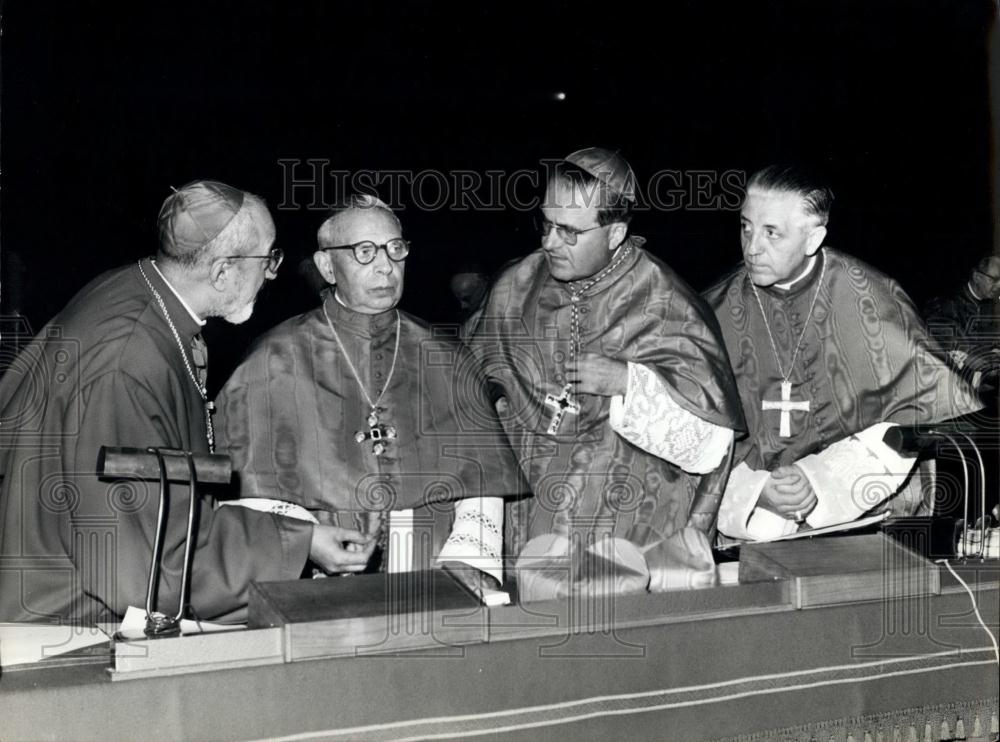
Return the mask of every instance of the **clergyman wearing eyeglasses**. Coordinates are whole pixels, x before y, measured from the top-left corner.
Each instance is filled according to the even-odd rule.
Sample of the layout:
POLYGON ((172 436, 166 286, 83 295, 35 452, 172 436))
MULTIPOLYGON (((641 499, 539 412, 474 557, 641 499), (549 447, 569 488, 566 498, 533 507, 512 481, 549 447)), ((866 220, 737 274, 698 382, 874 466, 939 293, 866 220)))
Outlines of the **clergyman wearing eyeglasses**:
POLYGON ((319 228, 314 263, 331 287, 323 291, 321 307, 284 322, 260 338, 217 398, 220 446, 230 452, 239 482, 239 504, 359 530, 369 537, 351 548, 372 553, 366 568, 393 572, 426 569, 443 559, 465 562, 500 580, 502 497, 524 490, 517 465, 479 377, 454 337, 435 337, 426 323, 398 309, 411 245, 403 236, 400 221, 386 204, 371 196, 354 196, 329 216, 319 228))
MULTIPOLYGON (((0 383, 0 620, 84 625, 118 620, 129 608, 146 602, 150 558, 158 523, 156 487, 99 478, 95 468, 101 446, 176 449, 202 454, 213 451, 213 418, 205 387, 208 357, 200 329, 211 316, 238 323, 250 318, 259 289, 276 274, 281 260, 272 216, 261 198, 217 181, 201 180, 176 189, 164 201, 157 220, 159 243, 156 257, 142 259, 93 279, 23 350, 0 383)), ((186 530, 188 503, 195 495, 186 483, 171 482, 165 496, 180 517, 169 517, 162 539, 163 561, 150 607, 171 614, 179 603, 200 619, 243 621, 251 582, 293 578, 302 572, 308 557, 332 570, 359 559, 340 545, 344 534, 333 526, 308 524, 260 512, 202 507, 193 537, 186 530), (191 582, 185 582, 184 541, 194 542, 191 582)))
POLYGON ((497 402, 501 420, 526 471, 535 497, 514 503, 507 512, 509 549, 518 557, 518 592, 523 598, 694 587, 713 584, 716 574, 710 546, 721 488, 711 491, 712 482, 725 481, 733 432, 744 425, 738 395, 716 322, 707 306, 671 269, 643 248, 645 240, 628 232, 636 197, 636 180, 630 165, 617 152, 591 147, 568 155, 553 168, 541 209, 541 245, 498 277, 468 342, 493 387, 503 391, 497 402), (543 578, 538 560, 562 561, 561 578, 543 578))

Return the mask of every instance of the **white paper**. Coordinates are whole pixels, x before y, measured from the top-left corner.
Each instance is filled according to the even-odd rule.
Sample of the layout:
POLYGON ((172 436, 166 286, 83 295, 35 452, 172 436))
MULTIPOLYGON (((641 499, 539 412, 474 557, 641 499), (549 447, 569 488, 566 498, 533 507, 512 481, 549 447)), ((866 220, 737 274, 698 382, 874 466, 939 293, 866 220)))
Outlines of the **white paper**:
POLYGON ((109 638, 108 634, 96 627, 76 627, 68 625, 55 626, 29 623, 17 623, 13 624, 0 624, 0 666, 5 667, 34 663, 72 651, 108 642, 109 638))

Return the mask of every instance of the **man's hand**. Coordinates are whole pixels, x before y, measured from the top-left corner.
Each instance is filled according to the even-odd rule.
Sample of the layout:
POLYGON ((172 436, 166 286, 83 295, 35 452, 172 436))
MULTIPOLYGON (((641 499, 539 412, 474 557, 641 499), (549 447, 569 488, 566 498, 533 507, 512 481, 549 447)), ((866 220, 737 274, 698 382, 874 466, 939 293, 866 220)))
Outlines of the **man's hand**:
POLYGON ((791 520, 799 522, 805 519, 817 505, 817 497, 804 473, 797 466, 781 466, 773 471, 765 484, 756 505, 791 520))
POLYGON ((578 393, 605 396, 623 395, 627 392, 628 374, 628 367, 626 362, 613 359, 594 353, 585 352, 580 354, 575 363, 568 366, 567 371, 567 380, 574 385, 574 392, 578 393))
POLYGON ((363 534, 358 531, 327 525, 318 524, 313 526, 313 532, 309 554, 310 560, 328 573, 347 572, 359 572, 364 570, 373 552, 377 542, 373 536, 363 534))

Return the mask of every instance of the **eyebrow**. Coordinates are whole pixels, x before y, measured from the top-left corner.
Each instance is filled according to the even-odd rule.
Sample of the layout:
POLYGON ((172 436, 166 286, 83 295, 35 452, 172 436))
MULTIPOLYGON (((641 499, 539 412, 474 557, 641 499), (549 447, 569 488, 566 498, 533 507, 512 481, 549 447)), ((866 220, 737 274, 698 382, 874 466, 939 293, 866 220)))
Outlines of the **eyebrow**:
POLYGON ((578 227, 570 224, 549 219, 543 213, 541 218, 559 227, 564 228, 571 230, 579 230, 585 228, 578 227))
POLYGON ((576 230, 581 228, 574 225, 562 222, 551 222, 556 225, 560 227, 572 230, 576 230))
MULTIPOLYGON (((783 229, 779 225, 766 223, 760 226, 765 229, 768 229, 777 232, 783 232, 783 229)), ((741 223, 753 224, 752 220, 742 214, 740 216, 741 223)))

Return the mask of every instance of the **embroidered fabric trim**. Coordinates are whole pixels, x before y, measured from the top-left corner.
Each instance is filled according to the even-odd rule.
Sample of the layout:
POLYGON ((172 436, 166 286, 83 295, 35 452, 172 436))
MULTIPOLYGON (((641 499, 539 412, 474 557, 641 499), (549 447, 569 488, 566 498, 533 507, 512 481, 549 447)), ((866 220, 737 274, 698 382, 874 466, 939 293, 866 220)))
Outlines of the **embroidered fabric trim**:
POLYGON ((244 498, 233 500, 226 500, 219 503, 220 507, 225 506, 242 507, 262 512, 275 514, 315 524, 319 522, 316 517, 306 509, 295 503, 267 498, 244 498))
POLYGON ((675 403, 660 387, 655 376, 638 364, 630 364, 629 397, 620 434, 642 449, 652 452, 687 471, 700 460, 704 448, 712 438, 714 432, 711 424, 696 418, 675 403))
POLYGON ((459 522, 464 521, 472 522, 495 535, 500 537, 500 529, 498 524, 491 518, 485 514, 472 511, 467 511, 457 515, 455 519, 456 527, 459 522))
POLYGON ((460 533, 452 533, 448 540, 448 546, 463 545, 469 545, 473 550, 465 557, 474 556, 478 556, 487 557, 493 559, 499 559, 500 555, 499 551, 476 536, 466 532, 460 533))

